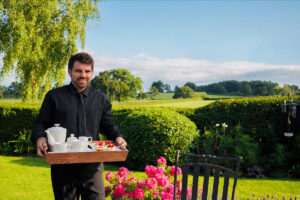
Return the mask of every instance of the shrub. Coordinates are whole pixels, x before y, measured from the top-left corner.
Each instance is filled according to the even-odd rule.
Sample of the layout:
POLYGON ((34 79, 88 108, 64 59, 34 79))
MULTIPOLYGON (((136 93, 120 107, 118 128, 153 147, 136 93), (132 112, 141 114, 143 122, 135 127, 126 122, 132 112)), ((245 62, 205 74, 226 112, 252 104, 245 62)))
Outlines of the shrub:
POLYGON ((257 162, 257 158, 259 155, 259 146, 257 142, 252 138, 248 135, 242 134, 240 125, 229 129, 219 132, 218 129, 214 131, 207 131, 199 137, 198 149, 200 154, 206 154, 215 155, 223 157, 235 157, 242 156, 243 158, 240 171, 245 172, 249 166, 255 165, 257 162))
POLYGON ((35 106, 31 106, 20 104, 1 104, 0 109, 0 144, 10 141, 15 140, 17 140, 21 131, 26 130, 31 130, 34 121, 38 113, 38 110, 39 106, 33 105, 35 106))
POLYGON ((27 154, 35 152, 36 148, 36 145, 31 142, 31 130, 22 130, 24 131, 20 132, 19 138, 16 140, 10 141, 8 142, 14 144, 14 152, 18 154, 27 154))
POLYGON ((154 164, 156 158, 162 156, 166 157, 169 161, 174 162, 176 149, 183 151, 188 151, 189 147, 192 147, 192 143, 198 135, 198 132, 194 123, 189 120, 188 118, 173 111, 163 110, 156 109, 158 110, 152 110, 134 111, 127 116, 120 126, 120 130, 126 139, 128 143, 129 154, 127 158, 127 163, 130 168, 136 169, 140 169, 147 164, 154 164))
MULTIPOLYGON (((244 169, 256 165, 261 167, 264 169, 266 176, 270 176, 277 177, 285 175, 286 176, 290 173, 295 175, 296 164, 299 160, 297 152, 299 152, 300 142, 296 141, 298 133, 292 138, 287 138, 283 136, 281 109, 281 106, 284 100, 287 100, 287 97, 258 97, 254 98, 232 99, 224 100, 220 100, 201 108, 195 110, 194 115, 190 115, 190 119, 195 122, 201 133, 204 134, 208 131, 213 132, 217 123, 224 122, 229 126, 228 130, 233 129, 230 127, 241 126, 241 134, 250 136, 252 141, 259 145, 259 156, 255 159, 255 163, 252 163, 245 167, 247 161, 242 163, 244 169), (274 173, 273 171, 278 168, 279 165, 283 170, 279 173, 274 173)), ((234 133, 229 131, 226 135, 234 138, 234 133)), ((252 147, 248 145, 250 149, 246 150, 255 152, 255 145, 252 147)), ((299 97, 292 97, 296 100, 299 100, 299 97)), ((230 139, 226 141, 230 143, 230 139)), ((208 136, 200 136, 203 137, 210 137, 208 136)))

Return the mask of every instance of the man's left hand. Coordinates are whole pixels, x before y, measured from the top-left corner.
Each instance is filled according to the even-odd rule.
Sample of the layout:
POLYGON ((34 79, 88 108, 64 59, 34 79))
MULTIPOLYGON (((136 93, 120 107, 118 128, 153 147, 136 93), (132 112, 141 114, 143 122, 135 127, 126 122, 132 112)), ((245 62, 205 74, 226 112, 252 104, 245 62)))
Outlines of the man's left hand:
POLYGON ((127 145, 127 142, 123 139, 125 138, 119 137, 117 137, 115 143, 116 141, 116 147, 117 145, 120 149, 125 150, 127 145))

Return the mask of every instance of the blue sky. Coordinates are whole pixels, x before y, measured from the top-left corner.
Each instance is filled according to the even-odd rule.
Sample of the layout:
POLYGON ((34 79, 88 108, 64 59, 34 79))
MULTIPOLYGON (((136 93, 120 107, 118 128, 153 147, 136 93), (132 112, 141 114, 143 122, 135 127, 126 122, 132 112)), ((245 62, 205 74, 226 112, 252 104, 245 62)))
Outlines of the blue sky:
MULTIPOLYGON (((285 0, 238 0, 222 1, 214 0, 210 1, 198 0, 106 0, 99 4, 101 16, 101 21, 89 21, 86 31, 86 44, 83 50, 91 53, 95 60, 95 75, 104 70, 120 68, 126 68, 133 74, 142 78, 144 82, 144 90, 147 91, 153 81, 161 80, 173 87, 177 85, 181 86, 188 81, 201 85, 226 80, 262 80, 278 82, 282 85, 286 83, 300 85, 300 1, 285 0)), ((67 77, 65 82, 70 81, 67 77)))
POLYGON ((170 58, 183 57, 221 61, 243 60, 276 64, 299 64, 300 60, 298 55, 300 48, 299 42, 300 30, 299 26, 300 14, 300 2, 294 1, 198 1, 158 1, 125 1, 107 1, 100 4, 102 18, 99 24, 94 23, 88 27, 86 46, 93 49, 101 55, 124 57, 131 57, 143 52, 159 58, 170 58))
POLYGON ((144 87, 147 91, 153 81, 161 80, 174 86, 182 85, 186 82, 191 81, 199 85, 225 80, 262 80, 278 82, 282 85, 286 83, 300 85, 300 11, 300 1, 241 1, 205 1, 201 0, 179 1, 158 1, 125 1, 110 0, 100 3, 101 22, 89 22, 87 29, 87 34, 85 51, 91 52, 98 64, 96 72, 114 68, 125 68, 135 75, 141 77, 144 82, 144 87))

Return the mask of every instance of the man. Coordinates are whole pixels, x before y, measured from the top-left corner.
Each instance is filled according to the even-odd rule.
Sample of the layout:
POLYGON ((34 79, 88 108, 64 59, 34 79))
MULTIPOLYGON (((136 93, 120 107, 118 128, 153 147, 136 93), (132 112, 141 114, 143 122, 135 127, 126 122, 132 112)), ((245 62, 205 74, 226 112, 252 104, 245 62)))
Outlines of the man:
MULTIPOLYGON (((127 144, 113 122, 111 110, 111 105, 106 95, 88 86, 91 80, 94 70, 93 71, 94 62, 91 56, 86 53, 78 53, 70 58, 68 65, 68 73, 71 79, 71 84, 49 91, 45 97, 38 116, 34 124, 32 134, 32 141, 37 144, 37 155, 43 158, 48 148, 45 130, 57 123, 67 129, 67 138, 73 133, 77 136, 88 136, 93 138, 93 140, 99 140, 99 130, 109 138, 107 139, 114 140, 121 149, 125 149, 127 144)), ((104 200, 104 186, 102 174, 103 170, 103 163, 89 163, 85 164, 51 165, 51 176, 54 195, 56 200, 69 200, 73 199, 78 200, 80 195, 82 200, 104 200)))

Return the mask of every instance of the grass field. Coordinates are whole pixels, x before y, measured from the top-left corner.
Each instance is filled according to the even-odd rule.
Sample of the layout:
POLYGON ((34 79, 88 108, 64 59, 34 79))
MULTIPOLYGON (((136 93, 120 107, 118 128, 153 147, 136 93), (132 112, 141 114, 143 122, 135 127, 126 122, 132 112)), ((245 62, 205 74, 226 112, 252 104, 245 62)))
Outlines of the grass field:
MULTIPOLYGON (((191 98, 189 99, 177 99, 157 100, 132 100, 120 102, 112 102, 113 108, 128 107, 183 107, 194 108, 201 107, 213 102, 215 100, 204 100, 200 98, 191 98)), ((24 105, 21 101, 20 99, 4 99, 0 100, 0 105, 5 104, 24 105)), ((30 103, 26 105, 31 106, 41 105, 41 101, 36 103, 30 103)))
POLYGON ((213 102, 215 100, 204 100, 200 98, 201 99, 194 98, 190 98, 192 99, 181 99, 161 100, 136 100, 121 102, 113 102, 113 108, 124 107, 182 107, 195 108, 202 107, 208 104, 213 102))
MULTIPOLYGON (((50 176, 50 168, 43 159, 35 157, 22 157, 0 156, 0 200, 43 200, 47 200, 54 199, 52 191, 50 176)), ((300 180, 282 180, 260 179, 249 179, 239 178, 236 193, 236 199, 252 199, 252 195, 255 194, 255 199, 259 199, 267 196, 267 194, 276 196, 281 200, 283 195, 287 199, 287 197, 300 198, 300 180)), ((119 170, 117 166, 106 164, 104 174, 109 171, 114 171, 119 170)), ((144 178, 146 177, 144 172, 134 172, 133 173, 136 178, 144 178)))
MULTIPOLYGON (((149 98, 141 100, 131 99, 127 101, 117 102, 118 101, 112 102, 113 108, 126 107, 173 107, 177 108, 180 107, 191 108, 195 108, 202 107, 213 102, 217 99, 222 98, 241 98, 241 96, 227 95, 208 95, 208 97, 212 100, 204 100, 200 98, 174 99, 172 98, 174 94, 175 93, 160 93, 152 99, 149 98)), ((18 105, 18 104, 23 105, 23 104, 20 99, 0 99, 0 105, 3 103, 7 104, 6 103, 18 105)), ((28 106, 32 106, 41 105, 41 102, 37 102, 33 103, 29 103, 28 106)))

